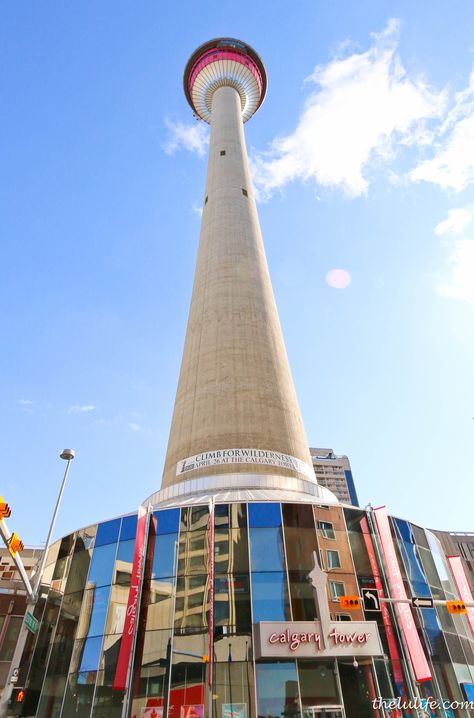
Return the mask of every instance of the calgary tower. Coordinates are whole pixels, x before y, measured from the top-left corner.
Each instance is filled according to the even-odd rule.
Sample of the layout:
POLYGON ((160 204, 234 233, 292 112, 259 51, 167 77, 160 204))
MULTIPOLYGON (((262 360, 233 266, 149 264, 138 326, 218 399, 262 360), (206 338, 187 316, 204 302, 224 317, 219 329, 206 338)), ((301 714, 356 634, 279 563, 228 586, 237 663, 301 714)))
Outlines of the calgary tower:
POLYGON ((189 59, 184 74, 184 90, 195 117, 211 125, 211 136, 199 249, 185 344, 163 477, 162 490, 191 480, 196 490, 195 479, 207 477, 206 488, 252 489, 265 488, 318 493, 310 454, 286 353, 268 270, 248 164, 243 126, 259 108, 265 96, 267 81, 264 65, 255 51, 248 45, 235 39, 219 38, 202 44, 189 59))

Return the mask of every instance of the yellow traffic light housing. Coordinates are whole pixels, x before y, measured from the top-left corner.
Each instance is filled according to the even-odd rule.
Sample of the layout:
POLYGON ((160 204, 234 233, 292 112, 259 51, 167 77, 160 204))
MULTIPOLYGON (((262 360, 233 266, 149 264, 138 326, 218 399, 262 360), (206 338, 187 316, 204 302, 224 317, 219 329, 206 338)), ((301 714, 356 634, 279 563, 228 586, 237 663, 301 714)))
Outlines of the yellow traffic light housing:
POLYGON ((467 614, 467 609, 463 601, 446 601, 446 606, 449 614, 467 614))
POLYGON ((339 599, 340 608, 347 610, 357 610, 361 608, 361 604, 359 596, 340 596, 339 599))
POLYGON ((14 557, 16 553, 20 552, 24 550, 24 546, 23 542, 19 539, 18 535, 14 532, 8 541, 8 546, 10 554, 14 557))
POLYGON ((4 502, 2 497, 0 495, 0 523, 4 518, 8 518, 11 514, 11 510, 9 506, 6 502, 4 502))

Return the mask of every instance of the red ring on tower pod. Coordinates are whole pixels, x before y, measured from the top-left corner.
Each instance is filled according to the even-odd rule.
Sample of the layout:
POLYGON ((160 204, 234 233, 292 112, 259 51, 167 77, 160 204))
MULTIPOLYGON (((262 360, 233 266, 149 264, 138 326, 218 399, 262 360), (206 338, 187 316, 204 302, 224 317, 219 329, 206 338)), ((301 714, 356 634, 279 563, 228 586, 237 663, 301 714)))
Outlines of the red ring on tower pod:
POLYGON ((247 121, 259 108, 265 96, 267 83, 265 68, 258 54, 248 45, 238 40, 231 38, 218 38, 205 43, 196 50, 188 61, 183 78, 184 90, 189 103, 197 117, 210 123, 212 112, 212 96, 219 87, 226 86, 234 87, 240 95, 243 121, 247 121))

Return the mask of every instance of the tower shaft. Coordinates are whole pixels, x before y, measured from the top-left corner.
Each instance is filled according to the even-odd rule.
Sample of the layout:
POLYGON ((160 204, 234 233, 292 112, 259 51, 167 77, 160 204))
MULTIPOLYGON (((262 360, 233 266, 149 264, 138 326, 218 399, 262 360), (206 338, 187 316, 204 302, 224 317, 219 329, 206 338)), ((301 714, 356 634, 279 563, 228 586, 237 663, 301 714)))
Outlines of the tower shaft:
POLYGON ((287 358, 267 265, 248 165, 243 127, 241 97, 234 87, 227 85, 215 89, 212 98, 211 136, 205 196, 195 277, 183 356, 162 484, 162 489, 183 480, 218 474, 232 473, 273 474, 314 479, 308 445, 287 358), (277 469, 278 456, 268 458, 266 452, 281 452, 297 459, 291 467, 283 462, 277 469), (221 454, 236 449, 258 451, 254 454, 246 454, 245 463, 236 463, 234 454, 221 454))

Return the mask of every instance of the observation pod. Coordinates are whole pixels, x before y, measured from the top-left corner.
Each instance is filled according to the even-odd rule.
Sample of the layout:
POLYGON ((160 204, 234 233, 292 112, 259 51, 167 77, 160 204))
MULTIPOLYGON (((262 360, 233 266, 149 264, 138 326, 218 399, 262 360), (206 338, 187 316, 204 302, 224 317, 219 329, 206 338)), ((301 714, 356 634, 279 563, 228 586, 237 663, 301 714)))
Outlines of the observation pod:
POLYGON ((150 499, 154 505, 177 499, 198 501, 206 494, 240 500, 242 491, 250 491, 253 498, 269 498, 268 491, 287 491, 296 500, 313 500, 316 495, 334 503, 334 495, 317 485, 283 339, 266 260, 247 157, 243 125, 258 110, 265 96, 267 85, 266 71, 258 54, 246 43, 230 38, 218 38, 205 43, 193 53, 186 66, 183 81, 185 94, 196 118, 212 125, 199 247, 187 331, 161 490, 150 499))

